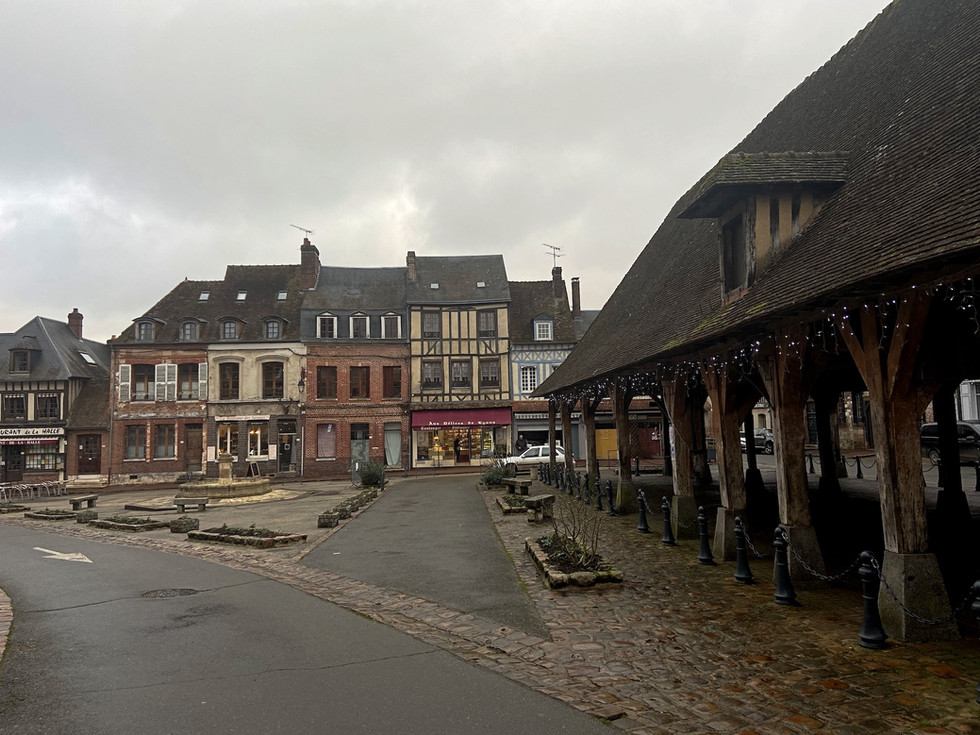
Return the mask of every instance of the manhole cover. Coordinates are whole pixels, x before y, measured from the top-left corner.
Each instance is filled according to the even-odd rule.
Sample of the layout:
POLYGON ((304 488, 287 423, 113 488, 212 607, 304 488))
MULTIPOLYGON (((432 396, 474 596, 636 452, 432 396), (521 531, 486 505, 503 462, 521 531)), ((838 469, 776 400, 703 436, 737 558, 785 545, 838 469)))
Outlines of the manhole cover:
POLYGON ((185 596, 196 594, 199 590, 183 588, 179 588, 177 589, 168 589, 154 590, 141 593, 140 597, 145 598, 167 598, 185 596))

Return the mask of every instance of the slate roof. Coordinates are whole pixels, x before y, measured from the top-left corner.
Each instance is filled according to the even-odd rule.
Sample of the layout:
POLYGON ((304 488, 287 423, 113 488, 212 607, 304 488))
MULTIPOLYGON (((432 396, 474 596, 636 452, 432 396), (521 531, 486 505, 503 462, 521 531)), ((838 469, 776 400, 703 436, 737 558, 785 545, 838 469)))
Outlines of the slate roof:
POLYGON ((110 424, 110 404, 111 378, 105 377, 86 382, 72 404, 67 422, 67 427, 74 430, 87 429, 107 429, 110 424))
POLYGON ((298 341, 300 332, 300 308, 306 291, 300 288, 301 265, 231 265, 226 268, 225 278, 219 281, 183 281, 128 327, 113 341, 113 345, 130 344, 171 344, 179 342, 180 324, 189 318, 200 322, 198 344, 222 341, 222 321, 228 317, 239 319, 242 324, 238 342, 265 341, 265 319, 275 316, 283 321, 279 342, 298 341), (136 340, 136 321, 151 320, 155 323, 154 340, 150 342, 136 340), (286 293, 286 300, 279 300, 278 295, 283 289, 286 293), (210 292, 207 300, 202 301, 200 297, 204 291, 210 292), (247 294, 244 300, 238 300, 237 295, 243 291, 247 294))
POLYGON ((509 287, 502 255, 477 255, 473 256, 420 256, 416 258, 417 279, 407 281, 407 299, 409 304, 470 304, 506 302, 510 300, 509 287), (438 288, 431 288, 432 284, 438 284, 438 288), (486 284, 481 287, 476 284, 481 283, 486 284))
POLYGON ((512 342, 521 343, 525 342, 543 345, 557 343, 575 343, 576 336, 564 281, 561 282, 561 292, 559 298, 554 297, 554 281, 533 281, 531 282, 509 282, 509 290, 511 298, 509 313, 509 335, 512 342), (535 342, 533 324, 534 319, 543 315, 549 316, 553 321, 553 340, 549 342, 535 342))
MULTIPOLYGON (((341 317, 356 313, 362 313, 374 317, 394 312, 405 316, 407 309, 407 267, 362 268, 322 266, 315 289, 308 291, 303 302, 301 335, 303 340, 316 339, 316 317, 325 312, 341 317)), ((372 318, 371 335, 380 335, 380 322, 376 324, 372 318)), ((403 337, 407 340, 407 321, 403 319, 402 327, 403 337)), ((347 326, 341 322, 338 326, 341 335, 346 334, 347 326)), ((373 336, 366 341, 376 341, 378 337, 373 336)))
POLYGON ((681 197, 623 279, 587 334, 560 368, 538 388, 539 395, 713 346, 730 337, 744 339, 770 332, 779 323, 797 323, 826 306, 935 278, 940 268, 961 264, 965 270, 976 270, 980 248, 980 94, 976 91, 980 72, 980 4, 972 0, 897 0, 774 108, 731 153, 847 152, 847 179, 785 251, 739 300, 722 303, 719 261, 720 232, 716 219, 681 219, 709 181, 710 172, 681 197))
POLYGON ((108 345, 86 339, 79 339, 66 323, 38 316, 13 333, 0 334, 0 381, 16 382, 46 380, 67 380, 72 378, 93 379, 107 375, 110 362, 108 345), (13 348, 33 350, 30 373, 11 373, 10 352, 13 348), (90 364, 83 358, 81 353, 88 354, 96 364, 90 364))

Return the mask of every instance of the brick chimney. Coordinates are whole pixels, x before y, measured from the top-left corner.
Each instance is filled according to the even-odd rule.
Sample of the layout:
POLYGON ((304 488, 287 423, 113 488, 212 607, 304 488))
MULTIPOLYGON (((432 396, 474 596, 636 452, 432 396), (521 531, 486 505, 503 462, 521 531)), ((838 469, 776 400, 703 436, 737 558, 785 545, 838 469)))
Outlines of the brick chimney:
POLYGON ((83 329, 82 330, 83 320, 83 316, 76 307, 67 317, 68 326, 78 339, 82 339, 83 329))
POLYGON ((304 289, 311 289, 315 287, 317 282, 320 271, 319 251, 310 241, 308 238, 304 238, 301 248, 301 277, 300 286, 304 289))
POLYGON ((555 299, 560 299, 565 295, 564 290, 564 283, 562 277, 562 271, 561 267, 554 266, 552 270, 553 284, 553 294, 555 299))
POLYGON ((572 304, 571 306, 573 319, 581 319, 580 286, 579 277, 573 277, 571 280, 572 300, 572 304))
POLYGON ((414 251, 408 251, 407 258, 408 280, 412 282, 417 281, 416 254, 414 251))

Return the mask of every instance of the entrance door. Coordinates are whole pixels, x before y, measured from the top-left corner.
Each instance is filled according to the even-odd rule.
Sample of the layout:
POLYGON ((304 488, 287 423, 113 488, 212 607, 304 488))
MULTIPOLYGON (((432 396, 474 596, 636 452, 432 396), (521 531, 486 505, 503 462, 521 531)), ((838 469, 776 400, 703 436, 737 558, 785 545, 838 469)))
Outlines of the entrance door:
POLYGON ((96 475, 101 474, 101 436, 97 434, 79 435, 78 475, 96 475))
POLYGON ((369 425, 365 423, 353 423, 350 429, 351 463, 352 478, 355 482, 359 482, 360 478, 356 468, 361 464, 369 461, 370 442, 369 437, 369 425))
POLYGON ((279 434, 278 445, 278 472, 286 472, 295 470, 295 456, 294 452, 295 442, 295 434, 279 434))
POLYGON ((6 445, 4 453, 5 466, 4 479, 7 482, 18 482, 23 480, 23 447, 16 445, 6 445))
POLYGON ((203 426, 200 424, 187 424, 185 427, 185 464, 187 472, 202 472, 203 441, 203 426))

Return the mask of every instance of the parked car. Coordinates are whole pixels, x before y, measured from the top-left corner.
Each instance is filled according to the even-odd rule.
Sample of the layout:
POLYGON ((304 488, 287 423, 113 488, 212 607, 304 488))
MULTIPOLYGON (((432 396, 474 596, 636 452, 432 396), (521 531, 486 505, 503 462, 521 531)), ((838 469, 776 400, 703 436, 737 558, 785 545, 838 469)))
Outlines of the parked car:
MULTIPOLYGON (((755 448, 757 453, 760 452, 771 455, 774 453, 774 443, 773 432, 769 429, 761 428, 754 431, 755 448)), ((746 445, 744 432, 740 432, 740 439, 742 452, 746 452, 746 445)))
MULTIPOLYGON (((514 473, 521 468, 528 468, 533 465, 541 463, 550 462, 550 453, 548 445, 531 446, 521 454, 508 457, 503 460, 506 467, 514 473)), ((563 448, 560 446, 556 446, 556 461, 563 462, 565 457, 563 448)))
MULTIPOLYGON (((980 461, 980 421, 958 421, 957 426, 957 434, 961 464, 971 464, 980 461)), ((920 441, 921 455, 930 459, 934 464, 938 462, 940 458, 939 448, 938 423, 926 423, 920 427, 920 441)))

